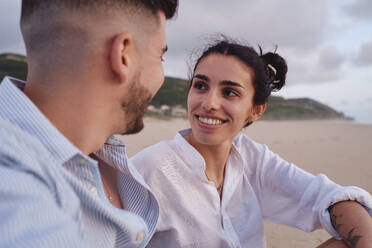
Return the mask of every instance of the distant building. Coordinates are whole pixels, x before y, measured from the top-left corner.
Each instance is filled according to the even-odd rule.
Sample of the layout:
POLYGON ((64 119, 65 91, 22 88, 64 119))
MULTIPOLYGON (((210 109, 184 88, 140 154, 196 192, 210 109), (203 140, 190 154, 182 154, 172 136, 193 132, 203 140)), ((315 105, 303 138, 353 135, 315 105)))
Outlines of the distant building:
POLYGON ((162 114, 163 112, 159 109, 158 109, 154 106, 153 105, 149 105, 147 108, 147 110, 148 112, 162 114))
POLYGON ((149 105, 147 108, 147 112, 152 113, 154 113, 162 115, 177 117, 186 117, 187 115, 187 111, 183 106, 179 105, 177 105, 173 107, 171 107, 167 105, 162 105, 158 108, 153 105, 149 105))
POLYGON ((171 115, 175 117, 186 117, 187 115, 187 110, 181 106, 179 105, 175 106, 171 109, 171 115))
POLYGON ((152 112, 156 112, 157 108, 156 110, 155 106, 151 105, 150 104, 147 108, 147 110, 152 112))
POLYGON ((168 105, 161 105, 160 109, 163 113, 164 112, 171 109, 170 108, 168 105))

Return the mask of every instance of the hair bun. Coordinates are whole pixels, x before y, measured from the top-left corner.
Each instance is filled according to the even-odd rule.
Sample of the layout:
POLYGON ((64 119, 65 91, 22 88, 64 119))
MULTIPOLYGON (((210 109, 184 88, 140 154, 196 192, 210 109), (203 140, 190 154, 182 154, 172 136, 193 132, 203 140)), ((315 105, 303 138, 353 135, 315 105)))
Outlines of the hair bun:
POLYGON ((274 91, 277 91, 281 89, 285 84, 286 78, 286 76, 288 69, 286 61, 281 56, 276 53, 269 52, 267 53, 262 55, 261 57, 265 62, 267 64, 270 81, 269 79, 270 88, 274 91))

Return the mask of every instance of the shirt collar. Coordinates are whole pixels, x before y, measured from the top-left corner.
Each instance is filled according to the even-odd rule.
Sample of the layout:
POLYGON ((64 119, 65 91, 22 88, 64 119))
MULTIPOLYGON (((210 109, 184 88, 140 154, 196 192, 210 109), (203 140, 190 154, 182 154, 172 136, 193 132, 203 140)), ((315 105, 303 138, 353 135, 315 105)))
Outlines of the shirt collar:
POLYGON ((121 140, 115 136, 110 136, 106 141, 103 147, 98 151, 94 154, 100 159, 110 166, 116 169, 122 173, 134 179, 147 189, 151 192, 151 190, 142 177, 128 159, 126 152, 126 144, 121 140))
POLYGON ((179 131, 174 138, 174 140, 176 144, 175 148, 177 151, 178 155, 182 157, 183 161, 185 161, 187 165, 191 166, 191 168, 195 170, 196 169, 199 171, 204 171, 205 169, 205 161, 201 154, 191 145, 189 143, 184 137, 188 135, 191 131, 191 129, 184 129, 186 130, 179 131))
POLYGON ((82 154, 80 150, 75 146, 65 137, 57 129, 42 113, 37 107, 23 92, 24 87, 26 82, 10 77, 5 77, 0 87, 0 118, 5 120, 18 127, 32 136, 38 139, 58 162, 63 163, 69 160, 77 154, 82 154))
POLYGON ((242 138, 244 135, 241 131, 234 139, 232 144, 232 148, 231 152, 235 154, 239 157, 239 159, 243 160, 243 157, 241 153, 242 145, 242 138))
POLYGON ((106 141, 104 145, 100 150, 95 153, 97 157, 98 157, 102 160, 109 165, 122 172, 123 173, 128 173, 129 169, 127 156, 126 153, 126 145, 123 141, 119 139, 114 136, 110 136, 106 141))
MULTIPOLYGON (((182 157, 183 161, 185 161, 187 165, 191 166, 192 169, 196 170, 203 175, 206 167, 204 158, 202 156, 193 146, 188 143, 184 137, 191 133, 191 129, 185 129, 178 132, 174 138, 176 144, 175 149, 177 150, 177 154, 182 157)), ((232 147, 230 153, 231 155, 236 156, 238 160, 242 160, 242 156, 240 152, 240 142, 242 134, 240 132, 232 143, 232 147)))

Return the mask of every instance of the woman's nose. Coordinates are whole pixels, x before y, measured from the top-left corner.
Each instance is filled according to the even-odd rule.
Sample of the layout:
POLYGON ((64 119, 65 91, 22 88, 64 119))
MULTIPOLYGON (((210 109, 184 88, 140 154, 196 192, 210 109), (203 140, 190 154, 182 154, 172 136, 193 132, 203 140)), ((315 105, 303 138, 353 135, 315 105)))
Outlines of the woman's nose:
POLYGON ((210 111, 217 110, 220 106, 220 100, 218 94, 216 94, 216 92, 211 91, 206 94, 204 100, 203 98, 202 106, 204 110, 208 112, 210 111))

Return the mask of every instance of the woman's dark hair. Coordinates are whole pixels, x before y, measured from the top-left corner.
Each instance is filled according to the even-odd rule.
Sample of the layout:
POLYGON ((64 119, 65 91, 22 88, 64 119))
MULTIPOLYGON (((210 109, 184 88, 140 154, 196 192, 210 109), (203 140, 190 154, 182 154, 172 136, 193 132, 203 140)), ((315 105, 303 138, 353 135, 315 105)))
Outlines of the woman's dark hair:
POLYGON ((207 47, 202 53, 196 62, 193 70, 193 74, 201 60, 212 54, 220 54, 228 56, 234 56, 252 69, 254 73, 253 78, 253 84, 255 91, 253 102, 256 105, 260 105, 266 103, 272 91, 279 91, 285 84, 287 70, 288 70, 286 62, 282 57, 275 52, 270 52, 263 54, 261 47, 259 47, 260 53, 259 55, 252 47, 240 44, 225 37, 223 37, 207 47))

